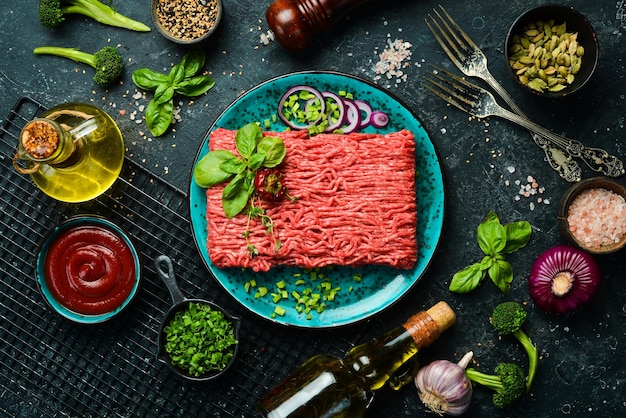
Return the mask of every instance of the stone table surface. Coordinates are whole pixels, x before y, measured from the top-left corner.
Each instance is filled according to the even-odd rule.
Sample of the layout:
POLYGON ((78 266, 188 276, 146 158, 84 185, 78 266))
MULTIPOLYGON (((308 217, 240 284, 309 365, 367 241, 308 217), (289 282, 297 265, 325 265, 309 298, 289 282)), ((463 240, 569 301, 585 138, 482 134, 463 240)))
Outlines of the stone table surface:
MULTIPOLYGON (((264 46, 259 37, 269 29, 264 17, 269 0, 224 1, 224 13, 219 29, 203 47, 207 56, 205 68, 215 79, 215 87, 205 95, 192 99, 176 97, 179 118, 165 134, 155 139, 146 128, 143 111, 151 96, 139 94, 130 77, 134 70, 144 67, 166 71, 188 50, 161 37, 151 19, 149 1, 115 2, 118 11, 148 24, 153 30, 148 33, 137 33, 103 25, 82 16, 70 17, 64 26, 51 30, 38 24, 36 2, 7 2, 0 18, 0 115, 7 115, 19 98, 27 96, 47 106, 73 101, 90 102, 111 114, 124 135, 128 158, 182 191, 187 191, 193 160, 206 132, 223 110, 247 90, 276 76, 303 70, 323 70, 347 73, 376 83, 403 101, 420 119, 438 151, 444 174, 446 194, 445 224, 439 246, 425 275, 399 301, 371 318, 337 329, 289 329, 248 312, 206 276, 207 293, 232 307, 263 340, 246 340, 234 369, 223 380, 202 385, 180 381, 150 357, 141 364, 127 362, 129 377, 135 368, 147 369, 155 379, 117 381, 111 363, 95 360, 86 363, 84 380, 58 383, 58 388, 33 384, 21 375, 45 380, 49 368, 26 357, 18 369, 14 366, 21 355, 12 345, 0 343, 0 411, 13 416, 255 416, 254 403, 301 362, 320 352, 339 354, 402 322, 407 316, 440 300, 448 301, 458 315, 457 324, 421 355, 423 364, 438 357, 457 361, 464 352, 472 349, 479 369, 487 371, 505 359, 525 364, 525 352, 510 338, 499 339, 488 323, 492 307, 508 299, 523 302, 529 314, 525 328, 540 352, 539 369, 530 394, 513 407, 501 411, 493 407, 488 390, 476 388, 468 417, 621 417, 626 411, 625 325, 624 253, 596 257, 602 271, 602 283, 596 298, 576 312, 562 315, 549 314, 534 304, 529 295, 528 278, 533 261, 548 248, 565 242, 556 223, 559 199, 571 185, 552 171, 526 130, 501 119, 478 120, 448 106, 421 85, 433 65, 456 71, 425 25, 425 17, 441 3, 488 55, 492 72, 533 120, 548 128, 623 157, 626 153, 624 114, 626 103, 625 63, 626 1, 574 0, 567 2, 585 15, 596 30, 600 48, 600 60, 592 81, 574 96, 551 101, 522 92, 505 71, 504 42, 508 29, 522 11, 545 2, 534 0, 498 2, 483 0, 415 0, 375 1, 346 15, 330 33, 315 41, 311 49, 301 54, 288 53, 276 42, 264 46), (504 296, 488 279, 470 294, 454 294, 447 289, 454 273, 483 256, 476 242, 476 227, 493 210, 504 223, 525 220, 532 224, 532 236, 528 246, 508 257, 515 275, 509 294, 504 296), (119 49, 127 66, 121 83, 106 90, 92 83, 92 69, 62 58, 35 56, 32 48, 43 45, 69 46, 92 52, 107 44, 119 49), (377 74, 376 67, 384 51, 397 39, 409 44, 410 55, 403 60, 402 76, 377 74), (106 401, 94 396, 100 390, 87 374, 96 370, 109 387, 106 401), (536 181, 537 194, 526 198, 518 193, 531 178, 536 181), (125 393, 132 390, 134 400, 130 403, 125 393)), ((383 391, 375 398, 367 417, 426 416, 412 384, 396 392, 383 391)), ((31 345, 52 358, 70 358, 99 345, 91 341, 68 352, 32 341, 31 345)), ((71 338, 89 331, 56 322, 58 338, 71 338)), ((8 293, 0 293, 0 317, 5 318, 10 305, 8 293)), ((13 330, 9 325, 3 328, 4 341, 13 330)), ((596 174, 583 166, 584 179, 596 174)), ((61 360, 55 376, 63 376, 61 360)))

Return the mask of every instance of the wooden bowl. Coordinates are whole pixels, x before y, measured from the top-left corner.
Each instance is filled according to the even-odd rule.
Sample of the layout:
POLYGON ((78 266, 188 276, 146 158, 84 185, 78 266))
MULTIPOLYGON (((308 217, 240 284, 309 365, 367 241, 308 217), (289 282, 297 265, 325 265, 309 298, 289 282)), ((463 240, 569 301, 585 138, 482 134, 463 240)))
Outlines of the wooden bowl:
POLYGON ((153 21, 158 31, 167 39, 175 43, 183 45, 193 45, 202 43, 208 39, 218 28, 223 12, 222 0, 199 0, 195 1, 187 0, 179 2, 169 2, 165 0, 152 0, 152 15, 153 21))
MULTIPOLYGON (((583 180, 571 186, 564 195, 560 202, 558 218, 559 225, 562 233, 565 238, 575 245, 593 254, 606 254, 615 252, 623 248, 626 244, 626 202, 623 202, 614 195, 616 194, 626 201, 626 188, 620 183, 605 177, 595 177, 589 179, 583 180), (581 238, 580 233, 576 233, 574 230, 582 216, 575 213, 572 209, 572 204, 585 192, 598 190, 613 192, 610 196, 613 196, 611 208, 622 207, 621 215, 617 221, 621 223, 623 234, 618 238, 619 232, 612 231, 616 237, 615 241, 598 245, 587 242, 581 238)), ((602 219, 606 219, 606 210, 600 207, 596 206, 588 213, 588 218, 593 220, 602 219)), ((613 228, 616 224, 615 220, 602 229, 613 228)), ((598 226, 592 230, 597 231, 598 226)))

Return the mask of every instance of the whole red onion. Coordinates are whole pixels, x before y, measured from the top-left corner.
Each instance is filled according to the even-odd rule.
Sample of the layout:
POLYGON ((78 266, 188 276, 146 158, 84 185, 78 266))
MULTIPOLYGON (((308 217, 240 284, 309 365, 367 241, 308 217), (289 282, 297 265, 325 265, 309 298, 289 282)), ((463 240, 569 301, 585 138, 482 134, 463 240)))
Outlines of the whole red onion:
POLYGON ((554 313, 564 313, 572 311, 591 300, 597 291, 601 280, 600 270, 592 255, 580 249, 565 245, 559 245, 546 251, 538 257, 532 267, 529 280, 530 295, 537 306, 554 313))

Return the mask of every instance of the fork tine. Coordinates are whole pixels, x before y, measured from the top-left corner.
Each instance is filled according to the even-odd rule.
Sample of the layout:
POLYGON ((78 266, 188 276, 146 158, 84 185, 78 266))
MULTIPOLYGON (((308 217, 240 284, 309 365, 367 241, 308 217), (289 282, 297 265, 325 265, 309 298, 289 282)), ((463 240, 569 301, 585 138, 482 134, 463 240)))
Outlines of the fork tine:
POLYGON ((437 21, 431 16, 431 18, 447 43, 455 52, 458 58, 462 60, 466 59, 467 48, 465 48, 462 41, 459 37, 455 31, 445 19, 441 15, 437 10, 433 10, 434 14, 439 20, 439 22, 437 21))
POLYGON ((427 78, 425 80, 433 84, 422 83, 424 87, 448 103, 467 113, 472 114, 471 107, 467 102, 463 101, 458 101, 453 95, 445 94, 439 89, 448 90, 437 82, 431 79, 427 78))
POLYGON ((476 85, 444 69, 434 66, 433 67, 436 72, 431 73, 440 80, 453 87, 460 91, 475 98, 478 98, 479 94, 484 90, 476 85))
POLYGON ((438 73, 432 73, 430 74, 436 78, 426 78, 427 83, 422 83, 426 88, 447 102, 472 115, 474 107, 478 98, 473 91, 464 89, 462 85, 457 83, 454 79, 447 78, 438 73))
POLYGON ((427 19, 426 21, 427 27, 429 28, 435 38, 451 61, 459 68, 462 68, 461 63, 458 58, 462 53, 456 48, 456 44, 450 39, 444 30, 434 18, 429 14, 428 17, 432 20, 432 24, 438 29, 436 30, 427 19), (454 52, 447 46, 449 45, 454 51, 454 52), (442 39, 443 36, 447 42, 442 39), (441 34, 441 38, 439 34, 441 34))
POLYGON ((491 94, 486 90, 466 80, 440 68, 433 66, 435 69, 430 75, 434 77, 426 78, 426 83, 422 83, 426 88, 450 104, 469 114, 482 118, 493 115, 498 115, 499 106, 491 94))
MULTIPOLYGON (((460 34, 471 49, 476 51, 480 49, 473 41, 465 32, 445 9, 440 5, 442 12, 446 17, 450 23, 456 30, 455 32, 450 29, 453 33, 456 33, 460 34)), ((456 35, 455 37, 459 42, 460 40, 456 35)), ((445 25, 450 27, 447 24, 445 25)))
POLYGON ((439 19, 437 20, 430 14, 427 16, 431 19, 432 23, 426 20, 427 27, 431 30, 435 38, 448 56, 460 70, 464 71, 462 60, 466 61, 469 55, 476 52, 478 48, 473 42, 454 20, 445 10, 441 5, 440 7, 445 19, 437 10, 433 10, 434 15, 439 19))
POLYGON ((455 94, 441 84, 434 80, 427 77, 422 85, 436 95, 445 101, 455 106, 463 111, 468 112, 467 103, 463 99, 464 104, 455 99, 455 94), (444 94, 448 92, 450 94, 444 94))

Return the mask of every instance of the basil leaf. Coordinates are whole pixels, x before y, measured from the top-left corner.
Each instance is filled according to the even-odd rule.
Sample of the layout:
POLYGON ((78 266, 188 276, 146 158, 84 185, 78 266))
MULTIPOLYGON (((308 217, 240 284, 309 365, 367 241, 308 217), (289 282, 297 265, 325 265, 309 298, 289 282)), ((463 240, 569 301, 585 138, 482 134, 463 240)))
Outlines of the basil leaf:
POLYGON ((480 263, 475 263, 454 274, 449 287, 450 291, 458 293, 468 293, 478 287, 485 277, 486 277, 487 271, 482 269, 480 263))
POLYGON ((252 184, 254 175, 251 171, 247 170, 235 176, 235 178, 224 188, 222 199, 222 205, 225 213, 228 218, 232 218, 238 214, 247 206, 252 190, 252 184))
POLYGON ((166 84, 161 84, 163 85, 158 86, 153 97, 152 101, 159 105, 168 101, 172 101, 174 94, 174 89, 170 86, 166 84))
POLYGON ((236 146, 239 153, 245 160, 249 160, 255 152, 259 142, 263 137, 261 129, 254 121, 237 130, 235 138, 236 146))
POLYGON ((175 85, 175 91, 178 93, 188 97, 192 97, 199 96, 203 94, 212 88, 215 84, 215 80, 208 76, 194 76, 196 77, 187 78, 183 80, 175 85))
POLYGON ((264 162, 266 158, 265 154, 257 152, 258 153, 253 154, 248 161, 248 167, 252 170, 256 170, 263 165, 264 162))
POLYGON ((245 175, 244 173, 239 173, 234 177, 224 189, 222 195, 222 199, 231 199, 237 195, 241 189, 244 181, 245 175))
POLYGON ((146 119, 146 123, 151 133, 156 137, 162 135, 167 129, 172 121, 173 111, 173 101, 171 100, 159 104, 155 102, 154 97, 148 104, 145 111, 146 119))
POLYGON ((491 268, 496 261, 497 260, 493 257, 488 255, 481 260, 480 265, 481 270, 487 270, 491 268))
POLYGON ((532 233, 532 229, 530 223, 526 221, 518 221, 520 222, 515 222, 505 225, 506 239, 506 244, 502 252, 505 254, 510 254, 524 247, 530 239, 532 233))
POLYGON ((489 275, 491 279, 501 291, 505 294, 509 294, 510 290, 510 286, 513 280, 513 274, 512 267, 510 263, 504 260, 497 260, 494 264, 489 270, 489 275))
POLYGON ((242 172, 246 169, 246 164, 240 159, 233 154, 229 152, 233 157, 225 160, 220 164, 220 168, 224 171, 233 174, 238 174, 242 172))
POLYGON ((188 78, 194 76, 201 70, 204 65, 205 61, 205 54, 203 50, 198 49, 194 49, 188 51, 183 57, 181 62, 181 66, 184 70, 184 78, 188 78))
POLYGON ((497 217, 493 212, 490 212, 488 216, 478 227, 478 243, 483 252, 487 255, 494 255, 502 251, 506 244, 506 233, 504 228, 497 217))
POLYGON ((194 178, 199 187, 207 188, 212 186, 229 180, 235 174, 222 169, 222 164, 233 159, 238 160, 236 156, 229 151, 225 150, 216 150, 210 152, 200 159, 194 169, 194 178))
POLYGON ((257 146, 257 152, 265 154, 265 160, 263 165, 270 168, 275 167, 280 164, 283 160, 286 154, 286 149, 284 143, 281 138, 275 137, 263 137, 257 146))
POLYGON ((168 77, 164 74, 151 70, 147 68, 142 68, 135 70, 132 74, 132 79, 136 86, 140 88, 145 90, 152 91, 156 90, 159 85, 168 83, 168 77))
POLYGON ((185 71, 182 65, 181 64, 177 64, 173 66, 168 75, 168 79, 171 86, 175 86, 185 78, 185 71))

